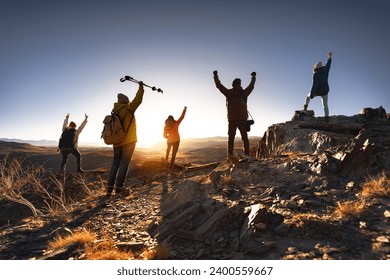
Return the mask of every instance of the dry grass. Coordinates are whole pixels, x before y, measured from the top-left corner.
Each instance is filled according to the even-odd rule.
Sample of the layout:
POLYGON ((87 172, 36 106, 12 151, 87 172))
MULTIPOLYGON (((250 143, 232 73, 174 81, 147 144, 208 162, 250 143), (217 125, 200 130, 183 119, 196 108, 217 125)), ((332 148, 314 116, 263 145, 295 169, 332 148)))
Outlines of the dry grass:
POLYGON ((384 174, 382 174, 382 175, 376 178, 369 178, 362 186, 362 193, 361 193, 363 198, 368 198, 377 196, 382 197, 390 197, 390 179, 384 174))
POLYGON ((84 245, 90 243, 94 242, 95 238, 96 240, 96 235, 93 233, 87 230, 84 230, 75 232, 74 233, 64 237, 61 236, 57 236, 53 241, 49 243, 49 247, 50 249, 55 250, 64 247, 73 243, 79 243, 84 245))
POLYGON ((86 244, 85 250, 87 257, 88 260, 130 260, 135 259, 135 258, 132 252, 126 251, 122 251, 117 248, 116 247, 114 242, 110 239, 104 239, 103 241, 97 242, 90 244, 86 244))
POLYGON ((383 174, 375 178, 370 177, 362 186, 362 189, 360 199, 356 201, 346 201, 338 204, 334 210, 333 215, 338 219, 343 220, 348 219, 354 216, 360 216, 368 207, 367 199, 375 197, 390 197, 390 179, 384 174, 383 174))
POLYGON ((367 208, 366 202, 364 200, 360 200, 358 201, 346 201, 338 204, 334 211, 334 214, 338 219, 343 220, 347 219, 353 216, 357 216, 361 215, 363 211, 367 208))
POLYGON ((71 244, 78 244, 85 247, 85 251, 86 259, 91 260, 130 260, 141 259, 145 260, 162 259, 167 259, 169 256, 169 248, 167 244, 162 244, 154 248, 148 248, 137 257, 133 252, 120 250, 116 247, 115 243, 107 234, 103 234, 103 239, 96 241, 97 235, 88 230, 84 229, 85 230, 78 231, 64 237, 59 236, 55 238, 55 240, 49 243, 49 250, 56 250, 67 246, 71 244))
POLYGON ((67 246, 71 244, 79 244, 85 247, 85 252, 87 260, 124 260, 135 259, 133 254, 130 252, 121 251, 115 247, 115 242, 105 236, 104 240, 96 241, 97 235, 88 230, 84 229, 85 230, 78 231, 64 237, 60 236, 56 237, 55 240, 49 243, 49 249, 56 250, 67 246))
MULTIPOLYGON (((24 164, 22 159, 10 159, 7 155, 0 160, 0 197, 29 207, 34 217, 40 216, 46 212, 56 215, 64 213, 69 213, 72 209, 75 203, 75 199, 71 195, 66 193, 66 182, 65 178, 56 176, 46 169, 43 165, 33 164, 24 164)), ((95 195, 90 188, 94 184, 86 182, 82 176, 76 178, 75 184, 86 194, 94 199, 95 195)))
POLYGON ((226 173, 223 177, 223 185, 228 185, 232 183, 233 179, 231 175, 226 175, 226 173))
POLYGON ((304 226, 306 222, 310 221, 315 222, 327 222, 331 220, 333 216, 329 215, 321 215, 310 213, 299 213, 292 216, 291 217, 288 221, 290 224, 294 224, 298 227, 300 227, 304 226))
POLYGON ((145 250, 139 257, 145 260, 161 260, 168 259, 170 255, 169 245, 165 242, 163 243, 158 245, 157 247, 150 249, 145 250))

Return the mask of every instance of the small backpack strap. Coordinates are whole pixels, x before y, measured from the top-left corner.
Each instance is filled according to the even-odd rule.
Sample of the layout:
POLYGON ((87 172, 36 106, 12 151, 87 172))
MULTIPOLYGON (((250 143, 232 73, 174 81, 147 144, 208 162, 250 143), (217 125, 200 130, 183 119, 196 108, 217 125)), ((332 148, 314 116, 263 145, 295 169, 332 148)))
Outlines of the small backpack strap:
POLYGON ((248 109, 247 111, 252 120, 254 120, 250 112, 249 111, 248 109))

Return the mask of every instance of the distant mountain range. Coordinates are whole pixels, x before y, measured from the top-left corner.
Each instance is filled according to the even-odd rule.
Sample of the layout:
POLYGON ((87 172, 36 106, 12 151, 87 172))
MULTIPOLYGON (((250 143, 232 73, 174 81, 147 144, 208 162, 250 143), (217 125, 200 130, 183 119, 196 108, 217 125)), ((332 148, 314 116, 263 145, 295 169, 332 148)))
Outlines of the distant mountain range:
MULTIPOLYGON (((213 146, 217 145, 221 143, 226 144, 227 137, 223 136, 214 136, 216 137, 194 138, 188 138, 182 139, 181 144, 181 148, 198 148, 200 143, 203 147, 208 146, 213 146)), ((35 146, 50 147, 54 147, 58 146, 58 141, 42 139, 43 140, 27 140, 19 139, 11 138, 13 139, 7 138, 0 138, 0 141, 17 143, 30 144, 35 146)), ((161 141, 149 148, 153 149, 166 149, 166 141, 161 141)), ((96 147, 101 145, 94 143, 84 143, 80 146, 96 147)), ((253 136, 249 138, 251 142, 257 141, 261 138, 253 136)), ((236 140, 238 144, 242 141, 237 137, 236 140)))
POLYGON ((56 146, 58 145, 58 141, 48 140, 43 139, 41 140, 30 140, 14 139, 4 138, 0 138, 0 141, 8 142, 23 143, 29 144, 37 146, 56 146))

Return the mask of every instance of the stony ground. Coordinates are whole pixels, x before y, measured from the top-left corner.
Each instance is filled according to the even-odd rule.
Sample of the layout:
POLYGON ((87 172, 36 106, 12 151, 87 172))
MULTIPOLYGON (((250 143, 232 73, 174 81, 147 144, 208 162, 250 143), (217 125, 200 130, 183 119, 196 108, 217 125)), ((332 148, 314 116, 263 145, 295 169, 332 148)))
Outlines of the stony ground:
MULTIPOLYGON (((199 165, 181 161, 185 168, 178 167, 173 173, 167 170, 161 160, 155 159, 134 162, 128 177, 128 185, 131 190, 131 195, 115 195, 109 198, 103 197, 107 171, 88 171, 81 180, 89 191, 75 199, 70 212, 47 213, 33 219, 28 208, 5 200, 1 200, 0 259, 88 259, 83 246, 73 246, 52 250, 48 246, 58 235, 65 236, 80 230, 87 229, 97 234, 97 242, 106 239, 112 240, 117 248, 133 252, 136 258, 145 258, 145 251, 156 248, 155 258, 178 259, 384 259, 390 259, 390 198, 375 196, 365 199, 360 213, 341 214, 336 211, 338 205, 347 202, 351 204, 362 202, 361 191, 362 180, 352 180, 330 175, 318 175, 309 168, 317 159, 312 155, 287 155, 259 160, 246 160, 233 164, 223 160, 199 165)), ((75 188, 75 193, 84 193, 79 189, 80 175, 67 176, 67 188, 75 188)))
MULTIPOLYGON (((11 201, 20 200, 17 193, 10 199, 8 185, 3 175, 0 210, 0 259, 93 259, 90 247, 101 250, 115 249, 132 255, 120 254, 121 258, 150 259, 310 259, 379 260, 390 259, 390 156, 390 119, 382 108, 374 109, 367 108, 354 117, 332 116, 329 122, 297 111, 292 121, 270 126, 253 153, 262 158, 227 162, 225 158, 226 141, 204 141, 189 145, 183 142, 177 161, 179 164, 174 171, 168 171, 166 165, 156 153, 140 155, 137 148, 126 184, 131 193, 104 197, 108 170, 113 152, 108 149, 82 150, 86 171, 84 175, 73 174, 43 180, 43 186, 49 190, 45 200, 34 191, 26 194, 34 181, 29 177, 18 191, 35 204, 39 214, 35 218, 28 207, 11 201), (54 247, 51 243, 60 237, 74 236, 78 232, 94 233, 93 240, 72 242, 54 247), (62 203, 53 204, 53 197, 62 203), (367 182, 377 182, 367 188, 367 182), (64 192, 58 192, 60 186, 64 187, 64 192)), ((58 167, 60 158, 54 149, 2 143, 0 154, 12 151, 14 157, 25 158, 29 162, 58 167)))

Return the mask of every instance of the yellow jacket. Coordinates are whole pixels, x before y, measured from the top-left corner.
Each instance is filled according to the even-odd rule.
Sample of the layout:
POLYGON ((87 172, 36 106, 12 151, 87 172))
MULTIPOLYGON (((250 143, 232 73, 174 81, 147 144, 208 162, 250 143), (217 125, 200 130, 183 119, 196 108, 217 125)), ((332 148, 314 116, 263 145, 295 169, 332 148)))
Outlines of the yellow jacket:
POLYGON ((137 142, 136 125, 136 120, 134 114, 139 105, 142 103, 143 96, 144 94, 144 90, 143 86, 139 86, 138 90, 135 97, 131 102, 127 103, 123 103, 115 102, 114 105, 113 112, 119 112, 118 116, 122 124, 122 127, 126 130, 127 128, 127 134, 124 140, 119 144, 113 147, 118 147, 123 146, 132 142, 137 142))

